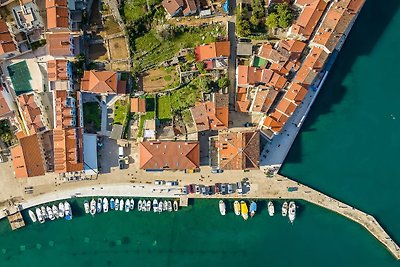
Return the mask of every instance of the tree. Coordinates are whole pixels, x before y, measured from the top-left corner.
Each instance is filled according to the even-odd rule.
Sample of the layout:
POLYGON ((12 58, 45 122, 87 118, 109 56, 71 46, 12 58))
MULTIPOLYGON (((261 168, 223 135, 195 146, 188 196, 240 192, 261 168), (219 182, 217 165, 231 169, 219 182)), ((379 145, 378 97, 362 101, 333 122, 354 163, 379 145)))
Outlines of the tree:
POLYGON ((205 71, 205 66, 204 62, 200 61, 201 62, 196 62, 196 67, 199 71, 200 73, 204 73, 205 71))
POLYGON ((275 28, 279 26, 281 28, 285 28, 289 27, 292 23, 293 19, 293 15, 292 11, 287 3, 281 3, 283 4, 278 4, 271 7, 269 11, 269 14, 266 21, 266 25, 270 28, 275 28))
POLYGON ((258 18, 256 16, 252 15, 250 18, 250 22, 253 26, 257 27, 258 26, 260 22, 258 18))
POLYGON ((221 89, 225 88, 229 86, 230 82, 228 78, 225 77, 218 80, 218 87, 221 89))
POLYGON ((210 84, 210 80, 207 78, 200 78, 199 81, 198 85, 201 90, 205 93, 209 93, 211 91, 210 84))
POLYGON ((249 21, 245 19, 244 18, 243 16, 239 15, 238 17, 237 15, 236 31, 238 36, 243 37, 245 37, 251 34, 251 29, 249 21))
POLYGON ((272 29, 278 27, 279 23, 279 18, 278 14, 274 13, 270 13, 272 14, 269 14, 266 20, 266 23, 267 27, 272 29))

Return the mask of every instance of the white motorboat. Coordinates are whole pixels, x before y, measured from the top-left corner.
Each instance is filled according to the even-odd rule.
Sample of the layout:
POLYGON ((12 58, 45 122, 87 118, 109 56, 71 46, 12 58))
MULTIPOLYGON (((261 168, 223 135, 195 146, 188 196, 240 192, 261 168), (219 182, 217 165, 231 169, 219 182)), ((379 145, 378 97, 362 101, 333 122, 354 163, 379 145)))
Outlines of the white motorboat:
POLYGON ((46 213, 46 208, 43 206, 41 206, 41 210, 42 216, 46 219, 48 219, 49 218, 47 212, 46 213))
POLYGON ((225 214, 226 216, 226 206, 223 200, 220 200, 219 203, 219 208, 220 214, 224 216, 225 214))
POLYGON ((170 201, 168 201, 167 206, 169 212, 172 212, 173 208, 172 206, 172 202, 170 201))
POLYGON ((130 199, 127 199, 125 203, 125 212, 129 212, 130 210, 130 199))
POLYGON ((72 209, 69 203, 70 202, 65 201, 64 203, 65 213, 65 219, 68 220, 72 220, 72 209))
POLYGON ((55 217, 51 208, 52 207, 47 206, 46 209, 46 211, 50 220, 55 220, 55 217))
POLYGON ((91 215, 95 215, 96 213, 96 203, 95 199, 92 199, 90 203, 90 213, 91 215))
POLYGON ((42 213, 40 208, 36 208, 35 213, 36 211, 36 215, 38 220, 41 224, 45 222, 45 219, 42 213))
POLYGON ((135 202, 134 199, 130 199, 130 210, 134 210, 134 206, 135 202))
POLYGON ((35 223, 37 222, 37 219, 35 213, 31 210, 29 210, 28 213, 32 222, 35 223))
POLYGON ((138 211, 142 211, 142 200, 139 200, 138 203, 138 211))
POLYGON ((103 203, 101 202, 103 202, 101 198, 98 198, 97 203, 96 211, 97 213, 101 213, 103 207, 103 203))
POLYGON ((119 209, 119 202, 120 202, 118 198, 115 200, 115 210, 118 211, 119 209))
POLYGON ((64 206, 63 202, 60 202, 58 205, 59 217, 62 218, 64 217, 64 206))
POLYGON ((161 199, 158 203, 158 212, 161 213, 164 209, 164 204, 162 200, 161 199))
POLYGON ((282 206, 282 216, 285 216, 283 217, 287 216, 288 210, 288 203, 285 201, 282 206))
POLYGON ((158 211, 158 203, 157 199, 154 199, 152 204, 153 208, 153 211, 156 212, 158 211))
POLYGON ((293 223, 294 219, 295 221, 296 213, 296 207, 295 202, 291 201, 289 204, 289 216, 288 214, 290 222, 293 223))
POLYGON ((166 200, 164 200, 163 205, 163 211, 167 211, 168 209, 168 201, 166 200))
POLYGON ((122 211, 124 210, 124 200, 122 199, 120 199, 119 206, 119 210, 122 211))
POLYGON ((109 203, 107 198, 103 198, 103 210, 106 214, 109 210, 109 203))
POLYGON ((173 209, 174 211, 178 211, 179 208, 178 201, 174 200, 173 205, 173 209))
POLYGON ((147 212, 151 211, 151 202, 149 199, 146 203, 146 210, 147 212))
POLYGON ((59 217, 59 213, 58 209, 56 205, 52 205, 52 208, 53 214, 57 220, 59 217))
POLYGON ((84 202, 84 209, 86 214, 89 214, 90 212, 90 206, 88 201, 86 199, 84 202))
POLYGON ((268 212, 270 216, 274 216, 274 211, 275 213, 274 206, 274 205, 272 201, 269 201, 268 204, 268 212))

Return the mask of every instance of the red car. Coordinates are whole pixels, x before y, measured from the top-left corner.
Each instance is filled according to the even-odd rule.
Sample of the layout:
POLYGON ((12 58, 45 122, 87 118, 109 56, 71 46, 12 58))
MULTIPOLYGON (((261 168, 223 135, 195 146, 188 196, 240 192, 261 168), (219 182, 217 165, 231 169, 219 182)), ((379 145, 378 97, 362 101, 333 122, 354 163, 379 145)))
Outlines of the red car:
POLYGON ((187 187, 189 187, 189 193, 191 194, 195 193, 195 188, 194 184, 191 184, 187 187))
POLYGON ((216 183, 215 186, 215 194, 221 193, 220 192, 220 183, 216 183))

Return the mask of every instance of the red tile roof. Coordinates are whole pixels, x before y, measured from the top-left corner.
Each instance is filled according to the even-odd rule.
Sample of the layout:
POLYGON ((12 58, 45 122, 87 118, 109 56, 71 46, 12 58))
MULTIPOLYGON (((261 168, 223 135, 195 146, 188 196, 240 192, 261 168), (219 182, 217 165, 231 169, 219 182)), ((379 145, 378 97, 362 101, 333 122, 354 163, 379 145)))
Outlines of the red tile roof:
POLYGON ((12 52, 17 50, 17 48, 14 42, 10 33, 7 25, 6 22, 2 21, 0 21, 0 56, 6 53, 12 52))
POLYGON ((276 108, 276 110, 281 112, 286 115, 290 117, 294 112, 295 111, 297 106, 292 102, 285 98, 282 98, 282 99, 279 103, 276 108))
POLYGON ((195 141, 147 141, 140 143, 140 169, 169 169, 174 170, 197 169, 200 164, 200 151, 199 142, 195 141))
POLYGON ((81 80, 81 91, 96 93, 103 94, 118 94, 117 72, 109 71, 101 71, 91 70, 89 71, 85 71, 82 79, 81 80))
POLYGON ((223 41, 219 42, 214 42, 209 44, 203 45, 201 45, 195 48, 196 60, 199 61, 203 61, 209 59, 217 58, 222 57, 229 57, 230 55, 230 42, 228 41, 223 41))
POLYGON ((291 32, 297 34, 303 35, 304 37, 309 38, 317 25, 319 20, 321 19, 323 13, 327 6, 327 3, 323 0, 315 0, 299 1, 299 0, 295 2, 300 5, 305 5, 301 13, 294 24, 292 25, 291 32))
POLYGON ((268 111, 279 92, 273 89, 268 89, 266 90, 259 90, 256 95, 255 98, 253 107, 252 111, 255 112, 262 112, 264 113, 268 111))
POLYGON ((70 128, 66 129, 53 129, 54 153, 54 172, 58 173, 81 171, 83 170, 82 135, 82 130, 75 128, 70 128))
POLYGON ((184 1, 182 0, 163 0, 162 3, 162 5, 170 16, 172 16, 176 13, 178 9, 182 8, 184 5, 184 1))
POLYGON ((34 99, 34 95, 33 93, 31 94, 25 94, 18 96, 17 100, 18 100, 22 115, 27 128, 29 132, 29 135, 32 135, 38 132, 45 130, 45 127, 43 123, 41 115, 41 111, 34 99))
POLYGON ((197 131, 214 130, 220 130, 228 128, 229 104, 229 94, 214 94, 214 101, 210 101, 199 104, 194 107, 190 109, 193 119, 196 125, 197 131))
POLYGON ((146 99, 144 98, 131 98, 131 112, 142 113, 146 112, 146 99))
POLYGON ((72 47, 71 35, 68 33, 53 33, 51 34, 47 34, 48 53, 52 56, 72 56, 71 45, 72 47))
POLYGON ((8 104, 5 99, 2 92, 0 92, 0 117, 3 117, 10 114, 11 112, 11 111, 8 104))
POLYGON ((308 90, 304 87, 298 84, 291 84, 289 88, 284 97, 289 100, 293 102, 297 105, 300 105, 303 100, 307 94, 308 92, 308 90))
POLYGON ((313 47, 305 60, 304 60, 302 65, 293 80, 294 83, 298 83, 306 87, 308 87, 313 81, 318 74, 318 73, 323 67, 328 58, 329 55, 321 48, 315 47, 313 47))
POLYGON ((48 80, 51 81, 64 80, 68 80, 67 71, 68 60, 51 60, 47 62, 47 64, 48 80))

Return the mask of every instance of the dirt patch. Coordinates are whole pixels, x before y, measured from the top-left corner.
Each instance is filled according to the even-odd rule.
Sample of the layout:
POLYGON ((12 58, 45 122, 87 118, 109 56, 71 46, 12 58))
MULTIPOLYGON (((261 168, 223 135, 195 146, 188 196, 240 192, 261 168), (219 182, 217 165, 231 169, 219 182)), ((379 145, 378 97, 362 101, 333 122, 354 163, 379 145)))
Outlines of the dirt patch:
POLYGON ((112 59, 115 60, 120 60, 118 59, 124 60, 128 58, 128 53, 126 45, 125 38, 121 37, 117 38, 115 38, 108 40, 109 44, 109 48, 111 56, 112 59))
POLYGON ((145 72, 142 77, 143 81, 143 90, 146 92, 154 92, 162 90, 165 88, 171 87, 172 88, 174 84, 178 83, 179 85, 179 78, 175 69, 171 69, 168 71, 163 68, 156 68, 145 72))
POLYGON ((106 68, 114 71, 130 71, 130 69, 128 61, 125 61, 121 62, 114 62, 110 64, 108 64, 110 65, 106 68))

